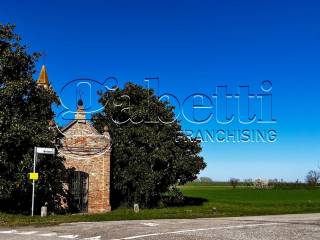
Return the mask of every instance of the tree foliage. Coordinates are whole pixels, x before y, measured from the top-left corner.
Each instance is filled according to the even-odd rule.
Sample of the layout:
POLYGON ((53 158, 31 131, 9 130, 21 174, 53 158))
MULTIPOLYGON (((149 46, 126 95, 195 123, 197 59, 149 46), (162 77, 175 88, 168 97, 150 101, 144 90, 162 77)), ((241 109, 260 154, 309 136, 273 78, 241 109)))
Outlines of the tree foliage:
POLYGON ((173 111, 173 107, 167 102, 163 102, 159 101, 152 91, 131 83, 127 83, 123 89, 118 89, 111 92, 101 93, 101 97, 100 101, 105 107, 103 112, 95 115, 93 119, 95 127, 101 131, 106 124, 109 128, 112 141, 111 163, 112 185, 111 199, 113 204, 117 202, 124 202, 128 204, 137 203, 143 206, 148 207, 156 205, 161 198, 161 194, 167 191, 169 187, 175 184, 184 184, 195 179, 200 170, 204 169, 206 165, 203 160, 199 155, 201 148, 199 142, 188 139, 181 131, 181 127, 178 121, 174 121, 175 116, 173 111))
POLYGON ((230 178, 229 183, 230 181, 231 186, 235 189, 239 183, 240 180, 236 178, 230 178))
POLYGON ((320 178, 320 172, 315 170, 312 170, 308 172, 306 176, 306 182, 307 182, 309 186, 315 187, 319 182, 320 178))
MULTIPOLYGON (((20 37, 14 33, 14 25, 0 25, 0 210, 10 212, 10 211, 26 213, 30 211, 31 201, 31 182, 26 175, 32 171, 33 161, 33 151, 35 146, 53 147, 53 143, 56 133, 49 129, 48 122, 55 116, 50 107, 54 103, 58 103, 58 99, 53 92, 37 87, 33 77, 35 70, 35 63, 39 56, 38 53, 28 54, 26 46, 21 44, 20 37)), ((59 208, 60 204, 60 196, 65 194, 62 186, 65 174, 65 169, 61 158, 54 156, 41 156, 37 166, 37 170, 40 174, 40 178, 36 185, 36 210, 47 201, 49 208, 59 208)))
POLYGON ((200 177, 199 181, 200 179, 200 182, 207 183, 211 183, 214 181, 209 177, 200 177))

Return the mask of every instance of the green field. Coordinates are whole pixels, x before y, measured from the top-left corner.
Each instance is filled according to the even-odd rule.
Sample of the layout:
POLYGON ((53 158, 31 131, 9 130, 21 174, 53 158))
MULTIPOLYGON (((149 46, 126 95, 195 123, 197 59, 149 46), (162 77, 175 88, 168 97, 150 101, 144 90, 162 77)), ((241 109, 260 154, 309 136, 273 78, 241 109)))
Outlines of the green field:
POLYGON ((240 186, 234 189, 224 184, 220 185, 216 184, 192 183, 180 188, 187 200, 188 205, 177 207, 167 207, 152 209, 142 209, 139 213, 135 214, 132 209, 120 208, 114 210, 110 213, 105 214, 85 215, 70 215, 50 216, 45 218, 41 218, 37 216, 33 217, 18 215, 0 214, 0 225, 53 224, 65 222, 84 221, 96 221, 142 219, 177 218, 225 217, 230 216, 262 215, 269 214, 304 213, 320 212, 320 189, 311 190, 303 189, 280 190, 274 189, 265 189, 259 190, 240 186))
POLYGON ((206 209, 208 212, 213 206, 217 208, 219 215, 226 216, 260 215, 267 214, 299 213, 316 212, 320 212, 320 189, 315 190, 301 189, 291 189, 287 190, 279 189, 254 189, 241 186, 235 189, 227 186, 218 186, 207 184, 190 184, 181 188, 184 194, 191 197, 200 197, 209 200, 199 207, 195 207, 195 210, 206 209))

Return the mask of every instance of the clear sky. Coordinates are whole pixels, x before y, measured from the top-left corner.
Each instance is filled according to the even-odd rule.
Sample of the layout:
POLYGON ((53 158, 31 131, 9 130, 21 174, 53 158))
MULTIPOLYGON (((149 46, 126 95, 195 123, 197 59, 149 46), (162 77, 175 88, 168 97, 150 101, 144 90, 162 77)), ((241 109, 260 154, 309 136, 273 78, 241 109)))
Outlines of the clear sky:
MULTIPOLYGON (((102 81, 109 76, 116 76, 120 84, 131 81, 142 85, 144 77, 160 77, 159 93, 170 92, 183 99, 193 93, 215 94, 216 86, 227 85, 231 94, 235 94, 238 85, 249 85, 256 94, 262 81, 267 79, 272 81, 273 115, 278 122, 257 127, 264 129, 277 129, 277 141, 272 143, 203 143, 203 154, 208 166, 200 175, 211 177, 216 180, 224 180, 231 177, 244 178, 282 178, 286 180, 303 180, 307 171, 316 168, 319 162, 320 118, 319 108, 320 68, 320 1, 244 1, 80 1, 1 1, 0 12, 0 23, 8 22, 17 24, 16 30, 30 47, 30 51, 46 51, 46 57, 41 59, 36 67, 39 71, 43 62, 47 66, 50 82, 58 92, 68 82, 76 78, 86 77, 102 81)), ((214 120, 200 127, 182 121, 183 129, 242 129, 241 124, 220 125, 214 120)), ((247 129, 256 129, 256 125, 250 125, 247 129)))

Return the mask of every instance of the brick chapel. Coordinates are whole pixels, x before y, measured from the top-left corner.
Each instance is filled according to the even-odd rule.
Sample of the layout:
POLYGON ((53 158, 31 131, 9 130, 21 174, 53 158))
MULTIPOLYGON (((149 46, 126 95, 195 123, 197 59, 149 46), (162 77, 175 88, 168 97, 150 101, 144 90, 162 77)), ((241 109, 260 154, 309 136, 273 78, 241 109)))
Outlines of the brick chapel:
MULTIPOLYGON (((69 176, 69 181, 65 184, 67 189, 70 191, 73 197, 73 205, 78 212, 91 213, 98 213, 111 211, 110 202, 110 164, 111 142, 107 127, 102 134, 98 132, 86 118, 85 106, 80 98, 77 108, 74 119, 65 126, 59 129, 62 134, 61 142, 61 146, 58 153, 65 158, 65 163, 66 168, 71 170, 69 176)), ((47 89, 51 89, 45 65, 42 68, 38 79, 37 84, 47 89)))

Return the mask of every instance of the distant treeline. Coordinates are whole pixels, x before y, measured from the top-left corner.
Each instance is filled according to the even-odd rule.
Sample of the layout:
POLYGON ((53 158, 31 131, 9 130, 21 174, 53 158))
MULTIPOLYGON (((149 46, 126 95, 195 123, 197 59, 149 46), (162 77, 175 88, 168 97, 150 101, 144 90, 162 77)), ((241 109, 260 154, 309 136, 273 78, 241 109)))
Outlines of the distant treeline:
POLYGON ((310 170, 307 174, 305 178, 305 183, 298 180, 294 182, 287 182, 282 179, 264 179, 260 178, 254 179, 250 178, 241 180, 237 178, 231 177, 228 182, 223 181, 219 182, 220 181, 214 181, 209 177, 201 177, 193 182, 198 183, 207 183, 211 185, 222 186, 231 186, 234 188, 241 186, 251 187, 257 189, 265 189, 269 188, 278 189, 299 189, 303 188, 310 189, 315 189, 320 187, 320 166, 318 170, 310 170))
POLYGON ((256 180, 250 179, 245 179, 241 181, 238 179, 232 178, 228 181, 213 181, 211 178, 207 177, 201 177, 193 182, 192 184, 196 184, 215 186, 223 186, 242 187, 262 188, 283 189, 316 189, 314 188, 320 187, 319 183, 315 184, 311 184, 307 182, 301 182, 297 180, 298 181, 292 182, 288 182, 281 180, 274 179, 266 180, 254 179, 256 180))

